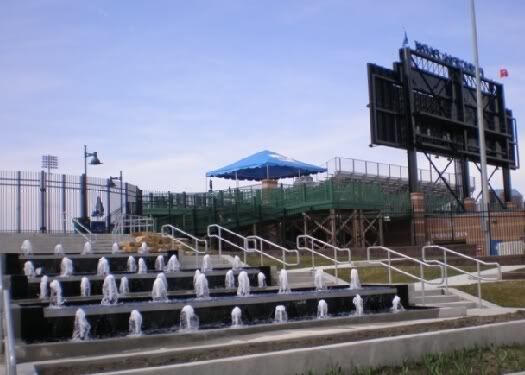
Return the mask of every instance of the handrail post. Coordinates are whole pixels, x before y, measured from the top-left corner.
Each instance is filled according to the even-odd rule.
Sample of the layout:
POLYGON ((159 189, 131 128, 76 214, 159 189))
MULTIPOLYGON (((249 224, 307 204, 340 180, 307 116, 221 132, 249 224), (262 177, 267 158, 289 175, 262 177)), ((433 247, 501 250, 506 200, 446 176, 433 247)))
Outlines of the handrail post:
POLYGON ((337 255, 337 251, 335 247, 334 248, 334 264, 335 270, 336 284, 337 286, 339 282, 338 273, 338 266, 337 255))
POLYGON ((482 299, 481 292, 482 294, 481 287, 481 283, 480 268, 480 264, 478 261, 477 266, 478 284, 478 307, 480 308, 484 307, 482 305, 482 299))
POLYGON ((4 290, 3 293, 4 319, 5 319, 6 333, 5 357, 6 357, 5 363, 7 375, 16 375, 16 350, 15 346, 10 305, 10 295, 8 290, 4 290))
MULTIPOLYGON (((263 243, 262 238, 259 240, 260 244, 260 257, 261 265, 262 267, 264 263, 263 256, 263 245, 264 247, 263 243)), ((255 240, 255 244, 257 244, 257 240, 255 240)))
POLYGON ((420 277, 421 281, 422 299, 422 304, 425 305, 426 305, 425 296, 425 289, 424 276, 423 265, 424 264, 420 263, 420 277))
POLYGON ((219 227, 217 228, 218 232, 218 238, 217 236, 218 242, 218 250, 219 256, 222 256, 222 245, 221 228, 219 227))
POLYGON ((444 261, 445 265, 444 269, 445 277, 445 288, 447 295, 448 293, 448 274, 447 257, 447 252, 444 250, 443 249, 444 255, 444 261))
POLYGON ((387 252, 388 256, 388 265, 389 263, 388 270, 388 274, 389 284, 392 284, 391 266, 391 256, 390 252, 387 252))
POLYGON ((312 265, 312 269, 315 269, 314 252, 314 243, 312 239, 310 239, 311 245, 311 255, 312 265))

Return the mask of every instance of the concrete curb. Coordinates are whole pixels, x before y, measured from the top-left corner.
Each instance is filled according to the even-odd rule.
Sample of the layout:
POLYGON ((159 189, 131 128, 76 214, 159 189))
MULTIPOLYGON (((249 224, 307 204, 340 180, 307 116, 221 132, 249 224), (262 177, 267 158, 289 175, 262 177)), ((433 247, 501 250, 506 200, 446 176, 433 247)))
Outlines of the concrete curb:
POLYGON ((270 353, 232 357, 218 360, 187 363, 161 367, 104 373, 105 375, 144 374, 166 374, 189 375, 197 373, 202 374, 213 374, 222 373, 275 375, 282 374, 307 373, 311 371, 315 373, 324 373, 331 367, 340 367, 344 371, 350 371, 354 367, 373 367, 398 364, 405 360, 419 360, 424 354, 432 353, 449 352, 477 346, 496 345, 521 344, 525 343, 525 337, 522 333, 525 329, 525 320, 511 322, 490 324, 486 325, 459 329, 437 331, 413 335, 408 335, 370 340, 366 341, 337 344, 312 348, 296 349, 270 353))

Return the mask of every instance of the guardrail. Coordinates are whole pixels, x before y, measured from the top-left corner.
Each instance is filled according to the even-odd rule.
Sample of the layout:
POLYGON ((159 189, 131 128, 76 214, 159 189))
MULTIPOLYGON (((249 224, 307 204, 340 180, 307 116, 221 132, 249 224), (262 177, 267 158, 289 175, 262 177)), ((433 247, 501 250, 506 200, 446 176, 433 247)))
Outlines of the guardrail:
POLYGON ((197 269, 199 266, 199 254, 206 254, 208 251, 208 245, 207 241, 196 237, 170 224, 166 224, 161 227, 161 236, 170 238, 171 240, 188 249, 196 253, 196 259, 197 269), (176 238, 176 233, 192 240, 194 246, 189 245, 184 241, 177 237, 176 238), (204 244, 204 251, 200 250, 200 244, 204 244))
POLYGON ((430 264, 415 258, 413 258, 384 246, 373 246, 367 248, 367 261, 371 264, 377 264, 386 267, 388 270, 388 274, 389 284, 392 284, 392 270, 419 281, 421 282, 422 298, 422 304, 425 305, 425 284, 432 285, 442 285, 444 281, 444 275, 443 266, 430 264), (406 259, 419 265, 420 271, 420 276, 417 276, 392 265, 392 262, 399 261, 405 261, 406 259), (441 274, 441 280, 438 282, 434 282, 424 279, 424 267, 439 267, 441 274), (371 250, 381 250, 387 253, 387 259, 371 259, 371 250), (397 256, 397 258, 392 258, 392 255, 397 256))
POLYGON ((254 250, 260 254, 261 266, 263 265, 263 255, 278 262, 282 264, 284 268, 292 266, 296 266, 300 264, 300 255, 298 251, 294 249, 288 249, 256 235, 247 236, 247 240, 254 240, 255 245, 254 250), (282 254, 282 259, 277 258, 269 254, 264 252, 264 244, 265 244, 275 249, 281 250, 282 254), (294 253, 296 257, 296 263, 288 263, 286 260, 286 253, 294 253), (256 247, 260 244, 260 248, 256 247))
POLYGON ((448 292, 448 267, 456 271, 469 276, 469 277, 477 280, 478 288, 478 306, 482 308, 482 302, 481 281, 497 281, 502 279, 502 273, 500 264, 496 262, 486 262, 467 255, 462 253, 460 253, 445 247, 437 245, 429 245, 422 247, 422 260, 428 263, 435 263, 444 267, 445 287, 448 292), (476 274, 463 270, 455 266, 451 265, 447 262, 447 254, 452 254, 458 257, 469 260, 474 261, 477 267, 476 274), (495 266, 497 269, 497 277, 490 277, 482 276, 480 267, 483 266, 495 266), (443 252, 443 261, 435 259, 427 259, 427 249, 437 249, 443 252))
POLYGON ((94 236, 90 229, 88 228, 79 221, 78 218, 72 218, 73 226, 73 231, 79 234, 87 241, 93 244, 94 243, 93 238, 95 237, 95 242, 96 240, 96 235, 94 236), (84 232, 80 231, 79 227, 84 230, 84 232))
POLYGON ((312 254, 311 258, 312 262, 312 268, 315 268, 315 255, 319 256, 330 261, 334 263, 335 276, 338 281, 338 265, 345 264, 351 265, 351 250, 348 248, 340 248, 318 239, 312 236, 308 235, 299 235, 296 239, 296 246, 298 250, 303 250, 308 251, 312 254), (314 250, 316 244, 321 246, 325 248, 333 249, 334 253, 334 257, 332 258, 318 251, 314 250), (338 252, 343 252, 348 254, 348 261, 340 261, 337 256, 338 252), (304 245, 306 246, 301 246, 301 241, 304 240, 304 245), (305 245, 309 245, 308 244, 308 240, 312 245, 309 247, 305 245))

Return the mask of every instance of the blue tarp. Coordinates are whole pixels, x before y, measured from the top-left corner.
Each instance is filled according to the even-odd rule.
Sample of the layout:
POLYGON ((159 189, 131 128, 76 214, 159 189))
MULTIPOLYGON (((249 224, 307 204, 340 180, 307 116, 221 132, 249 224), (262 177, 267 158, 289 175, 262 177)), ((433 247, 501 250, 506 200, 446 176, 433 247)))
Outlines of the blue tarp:
POLYGON ((301 162, 284 156, 275 152, 266 150, 254 154, 222 168, 205 173, 207 177, 219 177, 228 179, 249 180, 277 179, 282 178, 303 176, 322 172, 326 172, 326 169, 318 166, 301 162))

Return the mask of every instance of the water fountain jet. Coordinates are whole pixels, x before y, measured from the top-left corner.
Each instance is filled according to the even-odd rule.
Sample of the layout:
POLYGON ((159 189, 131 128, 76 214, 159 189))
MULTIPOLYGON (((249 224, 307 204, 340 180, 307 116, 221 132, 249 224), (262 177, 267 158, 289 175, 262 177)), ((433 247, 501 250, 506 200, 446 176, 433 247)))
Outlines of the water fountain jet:
POLYGON ((355 314, 358 316, 362 316, 363 314, 363 301, 362 297, 358 294, 352 299, 352 302, 354 305, 356 309, 356 310, 355 314))
POLYGON ((47 298, 48 296, 48 276, 45 275, 41 277, 40 283, 40 291, 39 298, 42 299, 47 298))
POLYGON ((101 305, 110 305, 118 303, 118 291, 116 286, 116 282, 114 276, 110 274, 105 277, 102 290, 103 292, 103 297, 101 301, 101 305))
POLYGON ((195 313, 193 307, 190 305, 186 305, 181 309, 180 316, 180 331, 191 331, 199 329, 199 318, 195 313))
POLYGON ((33 254, 33 250, 31 242, 29 240, 25 240, 22 242, 21 249, 22 253, 26 256, 31 255, 33 254))
POLYGON ((265 288, 267 287, 266 278, 265 274, 263 272, 259 272, 257 275, 258 285, 259 288, 265 288))
POLYGON ((67 277, 72 275, 73 273, 73 264, 72 260, 66 257, 65 257, 61 259, 60 270, 60 277, 67 277))
POLYGON ((396 294, 392 301, 392 304, 391 311, 395 313, 405 310, 401 303, 401 298, 398 296, 396 294))
POLYGON ((137 310, 132 310, 130 314, 129 321, 129 335, 132 336, 138 336, 142 335, 142 317, 141 313, 137 310))
POLYGON ((149 252, 149 248, 146 242, 144 241, 143 241, 140 248, 138 249, 138 253, 141 254, 147 254, 149 252))
POLYGON ((350 272, 350 289, 354 290, 357 289, 361 289, 361 285, 357 269, 356 268, 352 268, 350 272))
POLYGON ((79 308, 76 312, 75 316, 74 327, 72 337, 73 341, 83 341, 89 339, 90 329, 91 331, 91 326, 87 320, 85 313, 83 309, 79 308))
POLYGON ((319 291, 323 290, 325 289, 324 278, 324 273, 322 269, 317 269, 315 270, 314 279, 314 285, 316 290, 319 291))
POLYGON ((197 278, 195 284, 195 293, 197 298, 205 298, 209 297, 209 295, 208 282, 204 273, 200 273, 197 278))
POLYGON ((81 255, 91 254, 93 253, 92 248, 91 242, 90 241, 86 241, 84 245, 83 249, 81 253, 81 255))
POLYGON ((129 281, 127 277, 126 278, 125 276, 120 279, 119 290, 119 295, 126 295, 130 293, 129 285, 129 281))
POLYGON ((135 259, 133 256, 129 256, 127 262, 127 271, 129 272, 133 272, 133 273, 137 271, 137 268, 135 259))
POLYGON ((327 317, 328 315, 328 306, 325 300, 324 299, 320 299, 318 303, 317 316, 318 319, 322 319, 327 317))
POLYGON ((248 275, 246 271, 241 271, 238 276, 238 283, 237 296, 243 296, 241 297, 248 296, 250 293, 250 283, 248 275))
POLYGON ((232 266, 232 268, 234 271, 238 271, 243 268, 242 267, 243 265, 240 259, 237 255, 235 255, 232 266))
POLYGON ((176 255, 174 254, 169 258, 166 271, 169 272, 179 272, 181 267, 180 263, 178 260, 176 255))
POLYGON ((164 257, 163 255, 158 255, 155 261, 155 270, 158 271, 163 271, 165 270, 165 266, 164 257))
POLYGON ((32 261, 26 261, 24 264, 24 275, 28 277, 35 277, 35 269, 32 261))
POLYGON ((157 276, 153 284, 152 293, 152 300, 155 302, 166 302, 168 301, 167 294, 167 290, 166 285, 162 277, 157 276))
POLYGON ((83 297, 87 297, 91 296, 91 288, 90 281, 87 277, 83 277, 81 278, 80 289, 80 295, 83 297))
POLYGON ((146 263, 143 258, 140 258, 138 262, 138 269, 137 273, 142 274, 142 273, 146 273, 148 272, 148 268, 146 264, 146 263))
POLYGON ((202 262, 201 271, 202 272, 208 272, 212 271, 213 267, 212 268, 211 258, 209 254, 204 255, 202 262))
POLYGON ((50 288, 50 305, 54 307, 56 307, 60 306, 64 304, 64 301, 62 295, 62 291, 61 286, 59 281, 55 279, 51 282, 49 286, 50 288))
POLYGON ((54 248, 54 255, 61 256, 65 255, 64 254, 64 251, 62 246, 59 242, 54 248))
POLYGON ((242 312, 240 308, 236 306, 232 309, 231 316, 232 322, 231 327, 233 328, 237 328, 242 326, 242 312))
POLYGON ((280 273, 279 274, 279 289, 278 293, 282 294, 284 293, 288 293, 291 291, 288 282, 287 273, 286 269, 281 269, 280 273))
POLYGON ((274 322, 279 323, 285 323, 287 322, 288 318, 285 306, 283 305, 277 305, 275 308, 275 317, 274 322))
POLYGON ((97 265, 97 275, 100 276, 107 276, 109 273, 110 275, 110 266, 108 260, 104 257, 103 257, 99 259, 97 265))
POLYGON ((121 252, 120 251, 119 244, 116 242, 114 242, 112 246, 112 254, 116 254, 121 252))
POLYGON ((225 275, 225 288, 227 289, 231 289, 235 288, 235 278, 232 270, 228 270, 225 275))

